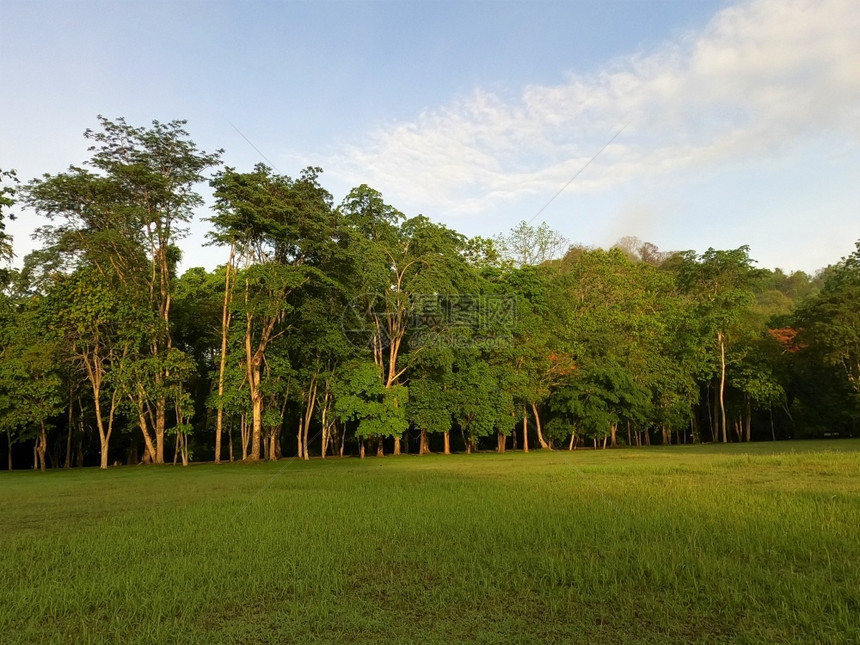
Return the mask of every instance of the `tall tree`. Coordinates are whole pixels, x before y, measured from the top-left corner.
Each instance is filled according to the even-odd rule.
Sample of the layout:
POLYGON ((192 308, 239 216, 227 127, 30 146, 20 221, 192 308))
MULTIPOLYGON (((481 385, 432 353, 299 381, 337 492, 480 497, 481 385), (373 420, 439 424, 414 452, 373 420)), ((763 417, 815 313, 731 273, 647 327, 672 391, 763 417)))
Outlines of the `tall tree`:
POLYGON ((184 129, 185 121, 153 122, 150 128, 130 126, 123 118, 112 121, 99 115, 99 130, 86 130, 85 136, 91 143, 92 156, 85 164, 86 168, 73 166, 66 172, 32 181, 27 190, 27 204, 58 224, 41 229, 42 237, 54 251, 56 260, 68 268, 86 262, 104 274, 111 273, 125 284, 135 283, 147 296, 153 328, 148 334, 149 369, 138 371, 152 380, 139 383, 137 400, 141 420, 151 416, 151 422, 140 426, 154 462, 163 463, 165 434, 170 402, 167 393, 172 390, 171 368, 175 360, 170 322, 175 267, 180 253, 175 243, 182 236, 195 208, 203 203, 195 188, 204 178, 205 171, 218 163, 220 152, 208 153, 198 150, 184 129))
POLYGON ((270 168, 260 164, 251 173, 240 173, 229 167, 214 178, 216 215, 210 218, 215 227, 214 238, 216 242, 229 245, 243 266, 234 279, 242 285, 243 293, 236 300, 237 311, 244 320, 243 352, 246 383, 251 404, 252 426, 250 460, 261 459, 265 389, 264 384, 266 355, 270 344, 285 333, 287 316, 295 310, 291 300, 304 286, 329 280, 321 268, 333 250, 335 220, 331 208, 331 197, 318 183, 319 168, 307 168, 297 180, 275 174, 270 168))
POLYGON ((14 170, 6 170, 0 169, 0 262, 10 261, 13 257, 12 246, 12 239, 10 235, 5 232, 5 226, 4 219, 7 217, 14 219, 13 215, 7 212, 9 208, 14 205, 18 182, 17 176, 14 170))
MULTIPOLYGON (((415 304, 426 296, 459 293, 469 271, 462 253, 465 240, 461 235, 420 215, 408 219, 399 211, 384 202, 380 192, 363 185, 349 192, 339 210, 344 218, 351 244, 362 261, 358 266, 359 273, 356 287, 359 294, 353 301, 344 324, 357 336, 364 338, 386 389, 401 385, 401 380, 410 368, 417 351, 407 351, 407 336, 415 311, 415 304)), ((400 432, 394 435, 394 454, 400 454, 400 432)), ((387 397, 394 402, 404 397, 387 397)))
POLYGON ((700 256, 691 251, 682 254, 682 263, 679 269, 678 277, 681 287, 691 299, 704 338, 710 337, 718 373, 718 398, 720 417, 719 429, 723 443, 728 441, 725 398, 727 361, 727 353, 731 339, 731 328, 743 311, 747 310, 753 303, 752 285, 760 273, 752 266, 754 262, 748 255, 749 248, 744 246, 734 250, 720 250, 710 249, 700 256))

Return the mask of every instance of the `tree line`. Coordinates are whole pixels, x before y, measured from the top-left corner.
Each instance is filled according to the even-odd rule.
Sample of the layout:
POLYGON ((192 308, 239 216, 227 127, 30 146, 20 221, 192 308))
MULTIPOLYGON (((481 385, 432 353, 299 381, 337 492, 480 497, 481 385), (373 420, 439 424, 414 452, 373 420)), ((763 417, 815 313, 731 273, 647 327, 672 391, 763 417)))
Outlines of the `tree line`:
POLYGON ((366 184, 353 189, 338 205, 321 183, 321 168, 308 167, 293 179, 261 164, 244 171, 221 165, 221 153, 198 150, 181 121, 138 127, 99 116, 99 129, 85 131, 91 157, 80 165, 21 184, 13 171, 0 172, 0 257, 8 266, 14 247, 2 224, 16 204, 46 218, 36 234, 41 246, 24 258, 21 269, 0 269, 0 424, 8 469, 146 463, 324 457, 349 454, 524 449, 764 440, 853 434, 860 409, 860 249, 814 275, 757 268, 747 249, 667 252, 631 237, 606 250, 572 245, 547 226, 523 222, 506 234, 469 238, 422 215, 407 217, 366 184), (225 262, 213 271, 193 267, 179 275, 180 243, 207 184, 211 191, 208 242, 225 262))

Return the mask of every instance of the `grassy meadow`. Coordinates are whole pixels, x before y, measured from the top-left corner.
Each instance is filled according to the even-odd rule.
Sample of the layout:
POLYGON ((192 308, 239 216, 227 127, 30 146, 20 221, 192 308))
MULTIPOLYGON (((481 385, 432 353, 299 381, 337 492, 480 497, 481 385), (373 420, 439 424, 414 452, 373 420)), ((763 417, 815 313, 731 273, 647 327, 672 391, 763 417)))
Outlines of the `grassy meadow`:
POLYGON ((271 463, 148 467, 0 473, 0 642, 263 643, 860 643, 860 440, 841 441, 580 451, 298 461, 271 463))

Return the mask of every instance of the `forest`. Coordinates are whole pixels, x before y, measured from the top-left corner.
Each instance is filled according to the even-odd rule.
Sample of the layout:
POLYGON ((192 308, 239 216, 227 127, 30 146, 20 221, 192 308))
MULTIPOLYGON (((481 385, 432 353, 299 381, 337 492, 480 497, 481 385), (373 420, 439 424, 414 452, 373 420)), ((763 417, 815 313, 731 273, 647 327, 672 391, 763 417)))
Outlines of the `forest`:
POLYGON ((608 250, 572 244, 546 225, 523 221, 507 233, 468 238, 426 216, 403 214, 367 184, 353 188, 339 204, 322 185, 322 168, 308 167, 292 178, 261 164, 247 170, 225 167, 220 152, 200 151, 180 120, 141 127, 99 116, 98 129, 85 131, 91 157, 63 172, 26 181, 7 168, 0 175, 0 359, 0 452, 4 469, 15 469, 276 459, 539 448, 565 450, 683 443, 768 441, 855 435, 860 409, 860 249, 811 275, 757 267, 747 247, 670 252, 628 236, 608 250), (195 213, 206 220, 211 253, 221 258, 217 270, 179 269, 184 233, 195 213), (42 218, 38 247, 13 269, 14 246, 2 223, 19 208, 42 218))

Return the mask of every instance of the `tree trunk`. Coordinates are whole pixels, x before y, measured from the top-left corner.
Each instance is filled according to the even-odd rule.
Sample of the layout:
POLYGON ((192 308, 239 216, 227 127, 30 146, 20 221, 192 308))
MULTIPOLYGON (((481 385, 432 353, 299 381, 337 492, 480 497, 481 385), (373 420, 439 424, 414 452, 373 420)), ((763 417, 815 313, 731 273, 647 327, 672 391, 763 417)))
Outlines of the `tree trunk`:
POLYGON ((234 453, 232 429, 233 429, 233 420, 228 424, 228 454, 230 462, 234 462, 234 453))
POLYGON ((100 469, 107 469, 109 464, 108 459, 109 439, 103 436, 100 436, 100 469))
POLYGON ((247 421, 246 415, 243 413, 240 419, 240 427, 242 455, 242 461, 247 460, 248 454, 248 449, 250 441, 250 428, 247 421))
POLYGON ((746 426, 745 431, 746 429, 746 442, 751 442, 751 408, 749 395, 747 395, 747 407, 746 426))
POLYGON ((705 406, 708 416, 708 422, 711 436, 711 440, 714 444, 718 441, 719 431, 715 429, 714 420, 714 411, 716 407, 717 394, 715 390, 711 398, 711 382, 709 379, 707 386, 707 395, 705 399, 705 406))
POLYGON ((576 437, 575 433, 571 433, 571 436, 568 448, 569 451, 572 451, 574 449, 576 437))
POLYGON ((501 454, 506 452, 506 448, 507 438, 503 433, 497 433, 497 452, 501 454))
POLYGON ((528 435, 528 431, 527 416, 524 408, 523 413, 523 425, 522 429, 523 437, 523 453, 529 453, 528 435))
POLYGON ((46 427, 43 419, 40 423, 40 433, 38 439, 37 448, 39 459, 39 468, 41 472, 45 472, 46 468, 46 460, 47 444, 46 427))
POLYGON ((721 360, 721 372, 720 379, 719 400, 721 416, 722 439, 723 443, 727 443, 726 419, 726 414, 724 401, 724 397, 726 374, 725 345, 725 340, 722 331, 718 331, 718 341, 720 346, 721 360))
POLYGON ((327 415, 328 407, 328 381, 326 384, 327 388, 324 401, 320 408, 321 414, 321 458, 325 460, 330 438, 327 415))
POLYGON ((383 439, 384 438, 380 437, 378 439, 376 457, 380 457, 384 456, 384 450, 383 439))
POLYGON ((360 458, 363 459, 365 458, 365 453, 366 451, 364 438, 359 441, 359 448, 360 458))
POLYGON ((64 468, 71 468, 72 437, 73 421, 73 402, 72 392, 70 391, 69 405, 68 422, 66 448, 65 459, 64 464, 64 468))
MULTIPOLYGON (((262 424, 263 402, 263 396, 259 391, 259 387, 255 387, 251 397, 252 401, 252 417, 251 440, 251 448, 250 453, 247 458, 252 461, 258 461, 261 457, 262 441, 262 424)), ((257 381, 259 384, 259 375, 257 381)))
POLYGON ((302 452, 304 460, 309 460, 308 436, 310 423, 308 419, 304 425, 302 440, 302 452))
POLYGON ((611 447, 617 447, 617 424, 615 423, 610 424, 611 443, 611 447))
POLYGON ((426 429, 422 428, 420 432, 419 455, 424 455, 429 454, 429 444, 428 437, 426 429))
POLYGON ((12 452, 12 446, 11 431, 7 428, 6 432, 8 453, 7 454, 7 465, 8 471, 12 471, 13 467, 12 452))
POLYGON ((444 449, 443 454, 447 455, 451 455, 450 446, 450 434, 448 430, 443 433, 444 445, 444 449))
POLYGON ((396 455, 400 455, 401 453, 401 437, 399 436, 395 436, 394 439, 394 450, 393 454, 396 455))
POLYGON ((167 401, 165 397, 159 397, 156 402, 156 423, 155 428, 156 450, 156 457, 155 462, 159 464, 163 464, 164 460, 165 428, 166 424, 165 413, 167 401))
POLYGON ((770 412, 770 422, 772 437, 772 441, 776 441, 774 423, 773 418, 772 407, 769 412, 770 412))
POLYGON ((221 341, 221 351, 219 365, 218 390, 215 444, 215 464, 221 464, 221 444, 223 424, 223 399, 229 330, 231 321, 230 304, 232 290, 230 280, 230 276, 235 250, 234 244, 231 243, 229 253, 228 261, 225 267, 225 286, 222 310, 221 341))
POLYGON ((142 400, 139 399, 138 414, 139 418, 138 422, 144 438, 145 446, 146 451, 149 457, 149 463, 156 462, 157 464, 156 455, 156 450, 149 432, 148 432, 146 416, 144 412, 142 400))
POLYGON ((549 449, 550 447, 543 437, 542 432, 540 419, 537 407, 535 403, 531 403, 531 407, 534 415, 537 434, 540 445, 542 449, 549 449))

